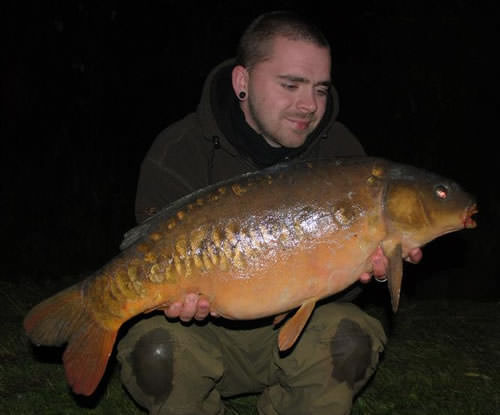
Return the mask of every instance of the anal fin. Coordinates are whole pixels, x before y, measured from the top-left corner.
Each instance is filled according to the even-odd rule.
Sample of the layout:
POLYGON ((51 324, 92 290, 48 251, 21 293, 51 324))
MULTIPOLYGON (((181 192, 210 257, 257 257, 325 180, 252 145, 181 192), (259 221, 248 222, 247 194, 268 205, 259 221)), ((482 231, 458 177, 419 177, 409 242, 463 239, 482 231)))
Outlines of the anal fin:
POLYGON ((285 324, 280 331, 278 339, 278 343, 280 351, 286 350, 293 346, 307 322, 313 310, 317 300, 316 298, 312 298, 303 303, 297 311, 285 324))

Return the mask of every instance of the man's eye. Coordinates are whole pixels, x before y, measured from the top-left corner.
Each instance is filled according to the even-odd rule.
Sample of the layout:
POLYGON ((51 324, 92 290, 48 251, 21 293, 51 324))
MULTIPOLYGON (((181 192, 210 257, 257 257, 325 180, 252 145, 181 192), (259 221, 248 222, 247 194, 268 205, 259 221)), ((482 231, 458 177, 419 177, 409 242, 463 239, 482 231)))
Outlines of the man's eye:
POLYGON ((297 89, 297 86, 293 84, 281 83, 282 87, 289 90, 293 90, 297 89))
POLYGON ((328 94, 328 89, 318 89, 317 92, 318 95, 323 96, 327 96, 328 94))

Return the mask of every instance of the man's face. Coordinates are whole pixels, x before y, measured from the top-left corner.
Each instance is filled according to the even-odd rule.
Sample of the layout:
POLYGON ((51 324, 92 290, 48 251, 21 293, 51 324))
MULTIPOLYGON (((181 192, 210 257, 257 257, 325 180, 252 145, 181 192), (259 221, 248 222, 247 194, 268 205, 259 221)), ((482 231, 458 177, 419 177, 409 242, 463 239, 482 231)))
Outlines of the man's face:
POLYGON ((242 102, 242 107, 247 123, 255 130, 262 135, 271 146, 276 147, 282 146, 292 148, 298 147, 302 145, 321 120, 325 112, 330 81, 330 70, 331 62, 329 49, 316 46, 309 42, 298 40, 290 40, 283 37, 276 37, 273 42, 269 59, 255 65, 248 73, 248 99, 242 102))

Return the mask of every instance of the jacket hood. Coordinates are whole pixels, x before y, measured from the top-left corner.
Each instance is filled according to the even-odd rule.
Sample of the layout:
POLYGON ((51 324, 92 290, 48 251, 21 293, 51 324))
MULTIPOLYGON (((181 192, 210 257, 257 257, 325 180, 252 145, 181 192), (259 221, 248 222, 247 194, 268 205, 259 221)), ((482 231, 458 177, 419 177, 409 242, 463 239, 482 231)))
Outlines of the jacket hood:
MULTIPOLYGON (((217 111, 214 107, 215 103, 220 102, 218 95, 220 92, 217 87, 222 77, 228 77, 230 83, 230 74, 235 63, 235 59, 229 59, 216 66, 209 74, 204 84, 200 101, 197 109, 197 113, 202 129, 205 138, 212 141, 216 145, 232 153, 237 153, 237 151, 229 141, 224 133, 222 123, 216 116, 217 111)), ((339 111, 339 100, 337 91, 332 85, 329 90, 329 100, 326 113, 323 120, 319 123, 318 128, 321 130, 313 132, 314 136, 314 142, 326 136, 336 119, 339 111)), ((312 141, 307 146, 311 147, 312 141)))

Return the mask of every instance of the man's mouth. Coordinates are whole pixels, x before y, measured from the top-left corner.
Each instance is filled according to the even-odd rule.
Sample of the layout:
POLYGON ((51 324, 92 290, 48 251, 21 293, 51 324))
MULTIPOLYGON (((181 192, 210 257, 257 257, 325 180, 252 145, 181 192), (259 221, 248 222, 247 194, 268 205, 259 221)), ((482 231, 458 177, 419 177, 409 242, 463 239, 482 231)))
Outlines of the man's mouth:
POLYGON ((287 118, 287 120, 291 122, 295 127, 296 129, 301 130, 307 130, 309 127, 311 123, 311 121, 310 119, 304 120, 306 119, 295 119, 287 118))

